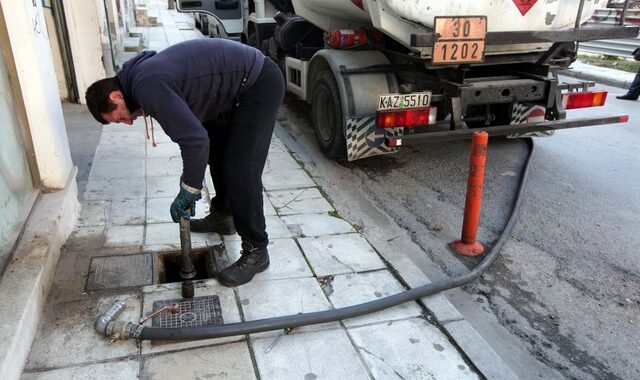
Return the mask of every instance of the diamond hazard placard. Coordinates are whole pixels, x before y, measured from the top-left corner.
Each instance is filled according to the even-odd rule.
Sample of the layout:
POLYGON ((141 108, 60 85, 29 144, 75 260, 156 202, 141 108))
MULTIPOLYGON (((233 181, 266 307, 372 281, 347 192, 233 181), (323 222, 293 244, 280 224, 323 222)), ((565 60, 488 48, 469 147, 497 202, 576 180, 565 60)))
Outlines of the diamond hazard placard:
POLYGON ((514 3, 519 10, 522 15, 524 16, 535 4, 538 0, 513 0, 514 3))

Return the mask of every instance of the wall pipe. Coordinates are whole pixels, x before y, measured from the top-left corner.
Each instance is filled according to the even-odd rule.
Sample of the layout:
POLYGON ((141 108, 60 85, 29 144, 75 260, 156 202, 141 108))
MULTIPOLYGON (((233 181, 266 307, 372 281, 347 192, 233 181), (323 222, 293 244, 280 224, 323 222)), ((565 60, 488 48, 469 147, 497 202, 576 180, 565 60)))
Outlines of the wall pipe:
POLYGON ((480 277, 484 271, 488 269, 497 258, 502 247, 510 235, 517 219, 534 152, 534 145, 532 139, 526 139, 530 149, 525 168, 521 177, 512 212, 500 236, 493 247, 477 267, 467 274, 459 277, 435 282, 384 298, 343 308, 317 312, 277 317, 251 321, 213 326, 169 328, 150 327, 125 321, 110 321, 105 330, 97 332, 120 339, 134 338, 138 340, 195 340, 216 338, 284 329, 291 329, 297 327, 324 323, 361 316, 396 306, 406 302, 433 295, 437 293, 464 285, 480 277))
POLYGON ((107 5, 106 0, 103 0, 103 4, 105 15, 105 21, 108 37, 110 54, 112 66, 112 71, 116 72, 118 68, 116 62, 116 58, 115 58, 113 42, 111 31, 110 23, 108 6, 107 5))
POLYGON ((62 60, 64 68, 65 80, 68 92, 69 101, 73 103, 79 103, 79 91, 77 87, 77 81, 70 40, 63 4, 63 0, 52 0, 51 6, 56 28, 56 32, 61 50, 62 60))

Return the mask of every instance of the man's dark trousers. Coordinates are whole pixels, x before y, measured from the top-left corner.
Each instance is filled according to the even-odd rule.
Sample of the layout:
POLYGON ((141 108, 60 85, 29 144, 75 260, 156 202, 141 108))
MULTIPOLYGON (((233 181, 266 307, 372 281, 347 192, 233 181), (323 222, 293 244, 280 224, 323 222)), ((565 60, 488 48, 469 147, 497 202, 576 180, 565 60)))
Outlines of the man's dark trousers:
POLYGON ((278 110, 284 97, 285 87, 283 76, 278 66, 271 59, 266 59, 260 74, 256 81, 239 96, 238 104, 230 114, 226 115, 227 121, 216 120, 204 124, 209 134, 210 144, 209 164, 216 194, 212 201, 212 208, 223 214, 230 212, 233 216, 235 227, 242 240, 251 244, 258 249, 265 249, 268 243, 263 207, 261 179, 266 160, 278 110))
POLYGON ((640 68, 639 68, 632 82, 628 91, 628 94, 630 94, 636 97, 640 95, 640 68))

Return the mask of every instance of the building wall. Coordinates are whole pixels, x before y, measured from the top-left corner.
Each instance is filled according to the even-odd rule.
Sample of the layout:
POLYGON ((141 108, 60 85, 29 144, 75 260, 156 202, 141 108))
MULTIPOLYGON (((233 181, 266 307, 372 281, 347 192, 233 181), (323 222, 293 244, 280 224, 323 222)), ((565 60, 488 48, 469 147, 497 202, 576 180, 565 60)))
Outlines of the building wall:
POLYGON ((25 122, 31 137, 32 153, 39 178, 38 186, 51 190, 63 189, 66 185, 73 166, 71 159, 58 88, 48 34, 41 1, 25 0, 0 0, 2 12, 15 67, 18 90, 14 88, 16 102, 20 102, 25 111, 25 122))
POLYGON ((4 267, 9 256, 11 248, 17 238, 23 222, 26 208, 30 208, 29 197, 33 190, 32 180, 27 155, 27 151, 20 132, 21 126, 18 119, 18 110, 14 98, 14 94, 8 70, 9 65, 1 48, 0 51, 0 137, 0 188, 0 270, 4 267))

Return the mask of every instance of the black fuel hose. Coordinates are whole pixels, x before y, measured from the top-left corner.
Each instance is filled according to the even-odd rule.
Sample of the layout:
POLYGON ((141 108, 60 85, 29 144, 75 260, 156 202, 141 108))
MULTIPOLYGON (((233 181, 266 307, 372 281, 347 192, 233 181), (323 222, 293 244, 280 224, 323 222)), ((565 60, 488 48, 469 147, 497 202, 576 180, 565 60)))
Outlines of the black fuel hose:
POLYGON ((516 221, 525 187, 528 178, 530 166, 534 152, 534 145, 532 139, 525 139, 529 147, 529 152, 524 170, 519 182, 519 186, 513 206, 512 212, 501 234, 495 244, 476 268, 467 274, 456 278, 448 279, 428 284, 380 299, 360 304, 337 309, 269 318, 243 322, 219 325, 199 327, 182 327, 174 328, 144 327, 136 333, 137 338, 143 340, 194 340, 216 338, 285 329, 290 329, 302 326, 326 323, 361 316, 396 306, 411 301, 464 285, 479 278, 485 270, 489 268, 496 259, 501 249, 511 233, 516 221))

